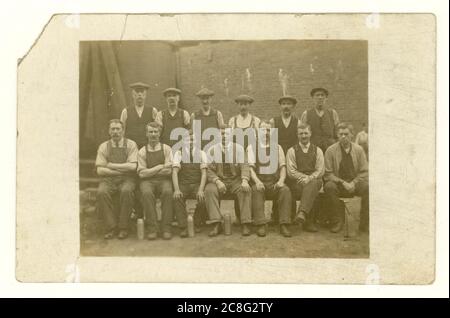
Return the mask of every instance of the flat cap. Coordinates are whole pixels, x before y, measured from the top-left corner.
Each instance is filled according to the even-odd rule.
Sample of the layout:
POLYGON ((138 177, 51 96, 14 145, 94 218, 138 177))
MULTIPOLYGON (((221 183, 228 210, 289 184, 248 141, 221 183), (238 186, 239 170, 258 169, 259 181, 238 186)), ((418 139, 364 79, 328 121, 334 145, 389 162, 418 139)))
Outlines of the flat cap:
POLYGON ((236 103, 241 102, 246 102, 251 103, 255 100, 251 97, 252 96, 246 95, 242 94, 244 95, 240 95, 235 98, 235 101, 236 103))
POLYGON ((134 89, 141 88, 148 89, 151 87, 147 84, 142 82, 134 82, 136 83, 132 83, 128 86, 131 88, 134 89))
POLYGON ((196 94, 196 96, 200 97, 207 96, 213 96, 215 94, 214 91, 210 90, 207 88, 203 88, 199 90, 196 94))
POLYGON ((281 97, 280 97, 278 101, 280 105, 283 102, 281 101, 287 100, 291 101, 295 106, 297 103, 297 99, 294 97, 289 95, 285 95, 281 97))
POLYGON ((175 93, 179 95, 181 95, 181 90, 176 88, 168 88, 163 91, 163 95, 165 95, 169 93, 175 93))
POLYGON ((325 88, 319 87, 315 87, 317 88, 313 88, 310 93, 311 97, 317 92, 322 91, 327 97, 329 93, 325 88))

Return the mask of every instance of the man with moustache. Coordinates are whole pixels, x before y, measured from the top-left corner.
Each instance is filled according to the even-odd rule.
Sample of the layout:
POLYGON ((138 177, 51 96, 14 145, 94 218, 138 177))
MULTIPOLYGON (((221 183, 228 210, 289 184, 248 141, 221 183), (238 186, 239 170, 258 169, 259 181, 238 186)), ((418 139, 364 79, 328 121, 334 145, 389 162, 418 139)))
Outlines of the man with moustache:
MULTIPOLYGON (((253 115, 248 111, 254 100, 252 97, 247 95, 240 95, 235 98, 235 101, 239 108, 239 113, 236 115, 230 118, 228 125, 231 129, 240 128, 244 130, 248 128, 258 128, 261 120, 257 117, 253 115)), ((244 144, 243 146, 245 151, 249 143, 248 136, 245 136, 244 140, 244 144)), ((236 142, 236 139, 233 140, 236 142)))
POLYGON ((161 230, 163 239, 171 239, 172 235, 171 225, 173 214, 173 192, 171 179, 172 171, 172 151, 170 147, 160 142, 160 125, 154 121, 146 125, 147 132, 148 144, 141 148, 138 153, 138 174, 140 178, 140 188, 142 196, 148 240, 155 240, 159 229, 161 230), (162 214, 161 227, 159 228, 157 220, 156 201, 160 197, 162 214))
MULTIPOLYGON (((219 129, 224 126, 224 121, 222 113, 218 110, 212 107, 212 99, 214 95, 213 91, 206 88, 202 88, 195 94, 199 99, 201 103, 201 107, 202 108, 191 114, 191 128, 194 129, 194 120, 199 121, 201 126, 200 133, 202 134, 198 137, 201 139, 201 150, 207 151, 205 147, 211 140, 211 138, 207 140, 203 140, 202 136, 204 131, 209 128, 214 128, 219 129)), ((196 229, 199 230, 200 226, 206 222, 207 217, 207 213, 204 204, 201 204, 196 207, 195 215, 196 229)), ((196 124, 198 125, 198 121, 196 124)))
POLYGON ((349 197, 358 196, 362 197, 361 204, 360 231, 367 232, 369 228, 369 196, 368 173, 368 165, 364 149, 356 143, 351 142, 353 135, 353 127, 345 123, 340 123, 337 128, 339 141, 328 148, 325 154, 325 180, 324 191, 329 200, 332 209, 333 217, 333 225, 330 231, 336 233, 342 229, 343 221, 340 213, 342 206, 338 196, 349 197))
POLYGON ((288 175, 291 179, 290 185, 293 198, 294 201, 300 199, 301 201, 296 214, 297 223, 304 226, 305 231, 316 232, 318 231, 311 213, 312 208, 322 186, 322 177, 324 173, 324 158, 322 150, 310 141, 311 135, 311 130, 308 125, 302 124, 297 128, 297 134, 299 142, 288 150, 286 158, 288 175))
POLYGON ((186 197, 192 196, 197 198, 197 207, 194 216, 195 231, 199 231, 200 222, 196 219, 203 216, 198 215, 199 211, 205 211, 204 202, 205 204, 205 196, 204 192, 207 178, 207 161, 206 154, 193 143, 193 135, 191 134, 189 142, 189 147, 177 151, 174 155, 172 168, 172 180, 174 188, 174 207, 179 227, 182 229, 180 236, 184 238, 188 236, 187 225, 186 197), (181 151, 188 151, 187 155, 181 151))
POLYGON ((297 132, 297 126, 301 123, 298 119, 293 113, 293 109, 294 109, 297 103, 297 98, 287 95, 284 96, 280 97, 278 101, 280 106, 281 112, 280 116, 272 118, 269 122, 272 128, 278 128, 278 143, 282 148, 286 156, 288 149, 298 143, 297 132))
MULTIPOLYGON (((289 95, 285 95, 280 97, 278 101, 280 106, 281 114, 279 116, 272 118, 269 122, 272 127, 278 129, 278 143, 282 148, 286 156, 288 149, 298 143, 297 130, 298 125, 302 122, 292 113, 297 103, 297 99, 294 97, 289 95)), ((276 200, 273 205, 272 222, 276 223, 279 218, 277 203, 276 200)), ((295 218, 295 201, 293 201, 292 218, 295 218)))
POLYGON ((328 147, 336 141, 336 128, 339 123, 339 118, 337 112, 333 109, 327 106, 327 100, 329 93, 325 88, 319 87, 317 88, 313 88, 310 93, 313 103, 313 107, 303 112, 301 118, 301 122, 307 124, 311 127, 311 142, 325 152, 328 147))
POLYGON ((210 221, 213 225, 213 229, 208 236, 216 236, 220 233, 222 220, 224 215, 220 209, 220 197, 229 194, 234 195, 238 204, 240 212, 240 221, 242 228, 242 235, 246 236, 250 235, 250 230, 249 225, 252 221, 251 212, 251 188, 249 184, 250 176, 250 171, 245 152, 242 146, 233 142, 227 142, 227 138, 225 138, 225 129, 222 129, 222 143, 216 145, 210 149, 207 155, 210 163, 208 165, 208 183, 205 189, 205 199, 210 221), (233 155, 231 163, 226 161, 226 153, 233 155))
POLYGON ((181 90, 174 88, 168 88, 163 91, 164 98, 165 96, 167 103, 167 109, 158 112, 155 120, 162 128, 160 141, 163 143, 171 147, 181 139, 181 137, 177 140, 171 140, 170 135, 172 131, 177 128, 183 128, 188 129, 190 125, 190 118, 189 113, 185 110, 179 108, 179 104, 181 92, 181 90))
POLYGON ((114 237, 119 230, 118 239, 125 239, 128 235, 128 223, 131 213, 134 201, 135 178, 138 148, 135 142, 129 139, 123 137, 123 124, 119 119, 114 119, 109 122, 109 132, 111 139, 101 144, 98 149, 95 165, 97 173, 101 179, 97 193, 97 204, 106 224, 106 230, 105 239, 110 239, 114 237), (119 193, 119 199, 120 209, 118 219, 115 214, 113 204, 113 195, 119 193))
POLYGON ((258 145, 254 148, 252 145, 247 148, 251 177, 253 182, 252 191, 252 206, 253 220, 254 224, 258 226, 257 235, 263 238, 266 234, 266 221, 264 211, 264 204, 266 199, 273 199, 277 204, 279 212, 280 233, 285 237, 292 236, 287 226, 290 222, 291 205, 292 201, 290 189, 285 185, 286 175, 286 165, 284 151, 280 145, 276 143, 275 158, 270 157, 271 151, 271 143, 270 124, 261 121, 260 128, 265 135, 265 140, 258 139, 258 145), (264 151, 264 155, 268 160, 267 164, 262 162, 259 151, 264 151), (264 168, 269 168, 270 164, 275 162, 274 172, 264 171, 264 168))
POLYGON ((132 91, 133 106, 124 108, 122 111, 120 118, 125 127, 125 137, 134 141, 135 141, 139 149, 147 144, 146 129, 146 124, 155 120, 157 113, 157 109, 153 107, 145 105, 149 85, 141 82, 129 84, 132 91))
MULTIPOLYGON (((218 110, 214 109, 211 104, 214 92, 206 88, 203 88, 197 92, 196 95, 201 101, 202 108, 191 114, 191 127, 193 127, 193 121, 196 120, 200 121, 201 125, 201 135, 207 128, 215 128, 219 129, 224 126, 224 121, 222 113, 218 110)), ((201 145, 202 150, 206 150, 203 148, 212 140, 203 140, 202 138, 201 145)))

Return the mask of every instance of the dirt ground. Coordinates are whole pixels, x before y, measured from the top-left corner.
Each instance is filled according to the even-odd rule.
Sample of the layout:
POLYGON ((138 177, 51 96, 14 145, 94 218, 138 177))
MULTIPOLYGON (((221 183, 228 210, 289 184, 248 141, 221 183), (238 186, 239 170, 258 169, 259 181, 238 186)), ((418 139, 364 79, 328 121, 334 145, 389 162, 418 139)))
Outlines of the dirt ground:
POLYGON ((303 232, 298 226, 291 225, 292 238, 285 238, 278 233, 278 226, 270 225, 266 237, 259 237, 253 232, 251 236, 245 237, 241 236, 240 227, 234 224, 232 235, 226 236, 222 234, 214 238, 207 237, 211 226, 204 225, 201 232, 196 234, 194 238, 179 238, 176 228, 172 239, 167 241, 160 239, 154 241, 138 240, 134 229, 126 240, 104 240, 101 231, 92 231, 93 227, 99 228, 92 223, 100 220, 93 220, 87 221, 85 217, 82 227, 81 244, 81 255, 86 256, 171 256, 194 257, 271 257, 304 258, 369 258, 369 234, 361 234, 352 240, 345 240, 342 232, 337 234, 331 233, 325 228, 320 228, 320 232, 314 233, 303 232), (86 228, 86 224, 90 224, 91 229, 86 228))

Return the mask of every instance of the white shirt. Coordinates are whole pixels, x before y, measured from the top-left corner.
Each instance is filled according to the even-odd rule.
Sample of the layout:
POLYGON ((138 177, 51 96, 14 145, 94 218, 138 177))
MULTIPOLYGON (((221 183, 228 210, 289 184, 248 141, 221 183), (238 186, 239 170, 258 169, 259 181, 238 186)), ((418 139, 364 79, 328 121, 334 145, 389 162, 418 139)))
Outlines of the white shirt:
POLYGON ((240 114, 237 115, 232 117, 229 121, 229 127, 234 128, 249 128, 253 118, 253 127, 255 128, 259 128, 261 120, 257 117, 252 115, 253 114, 248 114, 245 118, 240 114), (236 119, 237 125, 237 127, 235 127, 235 118, 238 118, 236 119))

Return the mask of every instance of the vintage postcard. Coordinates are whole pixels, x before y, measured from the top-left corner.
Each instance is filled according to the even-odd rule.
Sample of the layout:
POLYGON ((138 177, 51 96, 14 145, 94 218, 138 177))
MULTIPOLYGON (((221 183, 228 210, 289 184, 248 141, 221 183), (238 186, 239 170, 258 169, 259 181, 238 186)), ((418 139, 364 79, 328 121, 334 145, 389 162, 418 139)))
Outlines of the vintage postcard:
POLYGON ((435 176, 436 40, 435 17, 431 14, 357 14, 90 14, 53 16, 32 48, 18 64, 17 219, 17 280, 24 282, 151 282, 381 284, 431 284, 435 277, 435 176))

